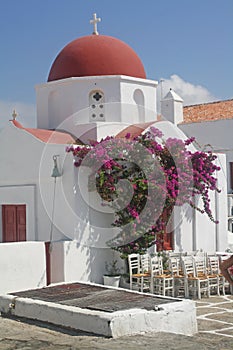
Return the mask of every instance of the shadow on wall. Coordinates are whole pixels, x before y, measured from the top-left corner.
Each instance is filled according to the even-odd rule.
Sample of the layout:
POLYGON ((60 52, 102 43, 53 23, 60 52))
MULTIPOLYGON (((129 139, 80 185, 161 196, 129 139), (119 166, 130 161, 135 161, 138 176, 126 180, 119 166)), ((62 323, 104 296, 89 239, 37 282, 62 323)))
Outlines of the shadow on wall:
POLYGON ((73 282, 78 281, 99 283, 102 284, 103 282, 103 275, 105 272, 105 262, 111 261, 116 258, 112 256, 115 254, 111 249, 107 248, 101 248, 89 247, 81 244, 75 240, 70 241, 53 242, 51 252, 51 283, 73 282))

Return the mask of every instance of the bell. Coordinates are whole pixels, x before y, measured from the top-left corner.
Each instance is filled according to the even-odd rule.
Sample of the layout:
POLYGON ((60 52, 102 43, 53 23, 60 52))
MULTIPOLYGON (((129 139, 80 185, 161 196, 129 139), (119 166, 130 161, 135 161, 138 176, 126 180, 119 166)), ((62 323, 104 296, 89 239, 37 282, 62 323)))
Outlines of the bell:
POLYGON ((51 175, 51 177, 57 178, 55 177, 61 177, 62 174, 60 172, 58 168, 57 161, 57 156, 53 156, 54 163, 54 167, 51 175))

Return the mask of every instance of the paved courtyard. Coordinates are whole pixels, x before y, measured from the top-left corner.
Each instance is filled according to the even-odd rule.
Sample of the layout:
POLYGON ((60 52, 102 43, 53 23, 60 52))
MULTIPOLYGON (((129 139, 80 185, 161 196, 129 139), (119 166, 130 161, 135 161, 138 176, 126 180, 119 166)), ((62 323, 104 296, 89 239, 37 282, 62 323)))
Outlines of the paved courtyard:
POLYGON ((93 350, 98 349, 124 350, 137 349, 167 349, 179 349, 186 350, 191 349, 200 350, 204 349, 219 350, 233 350, 233 295, 227 295, 219 297, 213 296, 207 299, 202 299, 196 303, 199 332, 196 336, 190 337, 166 333, 149 334, 137 336, 125 337, 114 339, 110 339, 81 332, 77 332, 39 322, 25 320, 4 318, 0 316, 0 350, 14 350, 18 349, 22 350, 37 349, 55 350, 66 349, 64 350, 85 349, 93 350))

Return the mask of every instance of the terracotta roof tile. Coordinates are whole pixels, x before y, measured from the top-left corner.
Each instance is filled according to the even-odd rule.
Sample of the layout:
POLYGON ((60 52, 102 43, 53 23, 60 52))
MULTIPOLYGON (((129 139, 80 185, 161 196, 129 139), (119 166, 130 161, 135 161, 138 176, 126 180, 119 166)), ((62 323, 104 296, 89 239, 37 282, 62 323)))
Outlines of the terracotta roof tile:
POLYGON ((25 128, 16 120, 12 120, 12 122, 16 127, 24 130, 31 134, 42 142, 54 144, 68 144, 73 143, 76 141, 75 140, 70 134, 63 132, 51 130, 42 129, 30 128, 25 128))
POLYGON ((229 99, 231 100, 220 101, 202 104, 189 106, 185 106, 183 110, 184 115, 184 119, 183 123, 192 123, 210 121, 214 121, 224 119, 233 119, 233 99, 229 99))

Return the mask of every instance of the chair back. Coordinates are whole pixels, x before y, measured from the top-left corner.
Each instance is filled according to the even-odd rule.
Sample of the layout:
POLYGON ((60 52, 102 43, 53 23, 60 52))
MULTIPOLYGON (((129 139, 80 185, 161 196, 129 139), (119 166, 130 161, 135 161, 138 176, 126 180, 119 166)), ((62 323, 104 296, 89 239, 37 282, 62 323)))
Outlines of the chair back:
POLYGON ((198 277, 202 276, 207 275, 207 271, 206 260, 205 256, 194 256, 193 258, 195 270, 195 275, 198 277))
POLYGON ((178 257, 169 257, 168 264, 169 268, 169 272, 170 270, 173 276, 178 276, 180 273, 181 268, 180 263, 180 258, 178 257))
POLYGON ((209 256, 208 259, 208 266, 211 274, 218 274, 220 273, 219 262, 219 257, 217 256, 209 256))
POLYGON ((132 253, 134 254, 129 254, 128 257, 129 273, 131 275, 135 274, 139 274, 141 271, 140 256, 141 255, 137 254, 132 253))
POLYGON ((141 262, 141 272, 144 273, 149 272, 150 270, 150 261, 151 257, 150 254, 146 253, 147 254, 143 254, 140 256, 141 262))
POLYGON ((151 257, 150 261, 150 265, 151 275, 154 276, 163 274, 163 262, 162 257, 156 256, 152 256, 154 257, 151 257))
POLYGON ((184 256, 186 257, 182 257, 181 264, 183 272, 183 274, 187 277, 193 277, 195 276, 195 272, 194 261, 192 257, 190 256, 184 256))

